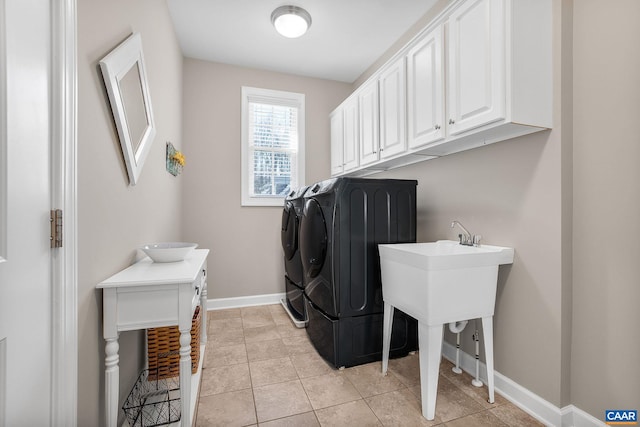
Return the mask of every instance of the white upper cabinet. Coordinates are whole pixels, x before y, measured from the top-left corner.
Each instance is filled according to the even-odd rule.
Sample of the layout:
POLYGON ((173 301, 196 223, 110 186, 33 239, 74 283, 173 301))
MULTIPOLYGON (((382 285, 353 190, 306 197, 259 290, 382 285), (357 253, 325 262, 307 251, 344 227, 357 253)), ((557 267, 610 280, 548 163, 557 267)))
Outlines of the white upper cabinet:
POLYGON ((358 93, 359 122, 360 136, 359 134, 360 150, 360 166, 364 166, 372 163, 378 160, 379 156, 378 152, 379 150, 379 114, 378 83, 376 80, 372 80, 361 88, 358 93))
POLYGON ((341 174, 344 170, 344 127, 343 110, 336 110, 330 116, 331 160, 331 174, 332 176, 341 174))
POLYGON ((358 112, 358 104, 357 99, 350 98, 345 102, 343 110, 343 125, 344 129, 343 144, 343 172, 347 172, 356 169, 359 165, 359 149, 358 145, 359 139, 358 112))
POLYGON ((470 0, 461 5, 448 19, 448 68, 447 78, 448 134, 453 135, 505 118, 506 89, 505 74, 505 36, 505 9, 504 0, 470 0))
POLYGON ((443 47, 442 27, 438 26, 412 47, 407 54, 407 121, 408 143, 409 148, 417 148, 436 141, 442 140, 445 136, 444 112, 443 47))
POLYGON ((387 158, 406 151, 406 134, 405 130, 406 126, 406 75, 405 58, 401 57, 381 74, 379 80, 379 104, 380 126, 380 158, 387 158))
MULTIPOLYGON (((351 164, 350 168, 344 166, 342 172, 332 164, 332 174, 364 175, 474 148, 551 128, 553 108, 552 25, 552 0, 452 0, 439 15, 349 97, 336 111, 343 110, 344 123, 343 164, 351 164), (355 160, 346 154, 355 147, 358 151, 355 160), (347 120, 349 108, 355 108, 357 113, 347 120), (347 131, 349 120, 355 120, 355 128, 347 131)), ((339 135, 334 142, 332 130, 332 149, 340 150, 339 135)))

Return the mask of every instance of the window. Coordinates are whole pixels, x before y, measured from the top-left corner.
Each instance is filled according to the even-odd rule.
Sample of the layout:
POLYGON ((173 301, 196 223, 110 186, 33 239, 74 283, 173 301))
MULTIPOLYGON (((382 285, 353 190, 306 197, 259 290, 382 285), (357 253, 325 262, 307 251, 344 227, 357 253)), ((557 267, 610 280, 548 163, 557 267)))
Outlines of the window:
POLYGON ((284 198, 290 191, 304 185, 304 117, 304 95, 294 93, 246 87, 242 88, 242 206, 282 206, 284 198))

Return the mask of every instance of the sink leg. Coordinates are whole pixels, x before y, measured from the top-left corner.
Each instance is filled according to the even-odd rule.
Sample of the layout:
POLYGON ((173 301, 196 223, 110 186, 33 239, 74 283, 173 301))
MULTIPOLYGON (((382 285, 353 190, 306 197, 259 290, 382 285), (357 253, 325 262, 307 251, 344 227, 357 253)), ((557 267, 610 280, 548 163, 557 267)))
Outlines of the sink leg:
POLYGON ((393 321, 394 307, 388 303, 384 301, 383 334, 382 373, 383 375, 387 375, 389 357, 391 336, 393 321))
POLYGON ((489 396, 489 403, 495 403, 494 394, 494 375, 493 352, 493 316, 482 317, 482 324, 484 340, 484 345, 486 361, 487 377, 487 381, 489 396))
POLYGON ((421 386, 422 414, 428 420, 433 420, 435 416, 436 397, 443 336, 443 325, 429 326, 419 322, 419 343, 421 386))

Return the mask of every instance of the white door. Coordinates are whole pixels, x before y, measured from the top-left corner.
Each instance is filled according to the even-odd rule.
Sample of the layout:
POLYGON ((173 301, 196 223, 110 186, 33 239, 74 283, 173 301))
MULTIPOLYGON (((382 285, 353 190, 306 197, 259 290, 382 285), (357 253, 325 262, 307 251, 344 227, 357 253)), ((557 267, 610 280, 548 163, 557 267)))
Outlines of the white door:
POLYGON ((408 144, 411 149, 444 139, 444 105, 443 52, 442 27, 438 26, 435 30, 426 35, 424 39, 415 45, 407 54, 407 102, 408 144))
POLYGON ((343 155, 343 171, 346 172, 354 169, 359 166, 359 151, 358 104, 357 97, 350 97, 343 105, 344 146, 343 155))
POLYGON ((505 5, 503 0, 472 0, 462 4, 460 8, 453 12, 448 22, 449 47, 448 66, 448 94, 447 98, 448 118, 448 134, 455 135, 504 118, 506 101, 505 74, 505 37, 505 5))
POLYGON ((380 158, 387 158, 406 151, 405 123, 406 83, 406 75, 405 58, 401 57, 385 71, 380 75, 379 82, 379 87, 380 142, 380 158))
POLYGON ((378 123, 378 82, 374 80, 369 83, 359 90, 358 98, 359 120, 360 161, 360 167, 379 160, 378 149, 379 144, 378 139, 379 132, 378 123))
POLYGON ((344 137, 343 114, 342 108, 339 108, 332 113, 330 117, 331 158, 331 175, 333 176, 341 174, 344 169, 344 137))
POLYGON ((7 74, 0 79, 6 87, 0 88, 0 99, 2 103, 0 136, 0 249, 0 426, 51 426, 52 408, 51 400, 52 344, 51 252, 49 239, 50 183, 50 67, 49 60, 51 45, 49 0, 0 0, 0 31, 5 42, 0 44, 0 66, 7 74))

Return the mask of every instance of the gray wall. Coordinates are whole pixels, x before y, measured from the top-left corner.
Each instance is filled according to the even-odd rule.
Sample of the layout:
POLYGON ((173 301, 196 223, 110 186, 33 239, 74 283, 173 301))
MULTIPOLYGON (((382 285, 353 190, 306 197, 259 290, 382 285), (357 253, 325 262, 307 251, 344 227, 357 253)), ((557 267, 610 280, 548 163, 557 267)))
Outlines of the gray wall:
POLYGON ((338 82, 283 74, 238 67, 192 59, 184 59, 184 107, 183 112, 185 151, 187 163, 184 173, 184 239, 196 242, 212 251, 209 260, 210 277, 209 298, 220 298, 270 294, 284 292, 284 271, 280 238, 281 207, 241 207, 240 137, 241 87, 248 86, 301 93, 305 93, 306 127, 306 184, 327 178, 330 167, 330 137, 329 114, 351 91, 351 85, 338 82))
MULTIPOLYGON (((104 423, 104 347, 102 339, 102 294, 94 289, 97 284, 130 264, 135 256, 135 248, 150 242, 181 239, 181 180, 165 172, 165 140, 181 147, 182 56, 178 46, 165 2, 156 0, 118 1, 79 0, 78 5, 78 216, 79 256, 78 286, 79 381, 78 388, 78 426, 98 426, 104 423), (141 33, 157 133, 136 187, 129 187, 127 174, 98 61, 133 32, 141 33)), ((120 335, 120 396, 126 396, 143 365, 143 334, 133 332, 120 335)))
POLYGON ((637 127, 640 114, 640 51, 637 44, 640 39, 640 3, 636 0, 618 0, 611 2, 592 0, 574 1, 574 20, 574 191, 573 252, 574 272, 573 295, 573 329, 571 379, 572 403, 602 420, 605 409, 637 409, 640 402, 640 335, 637 328, 640 323, 640 193, 640 139, 637 127))

